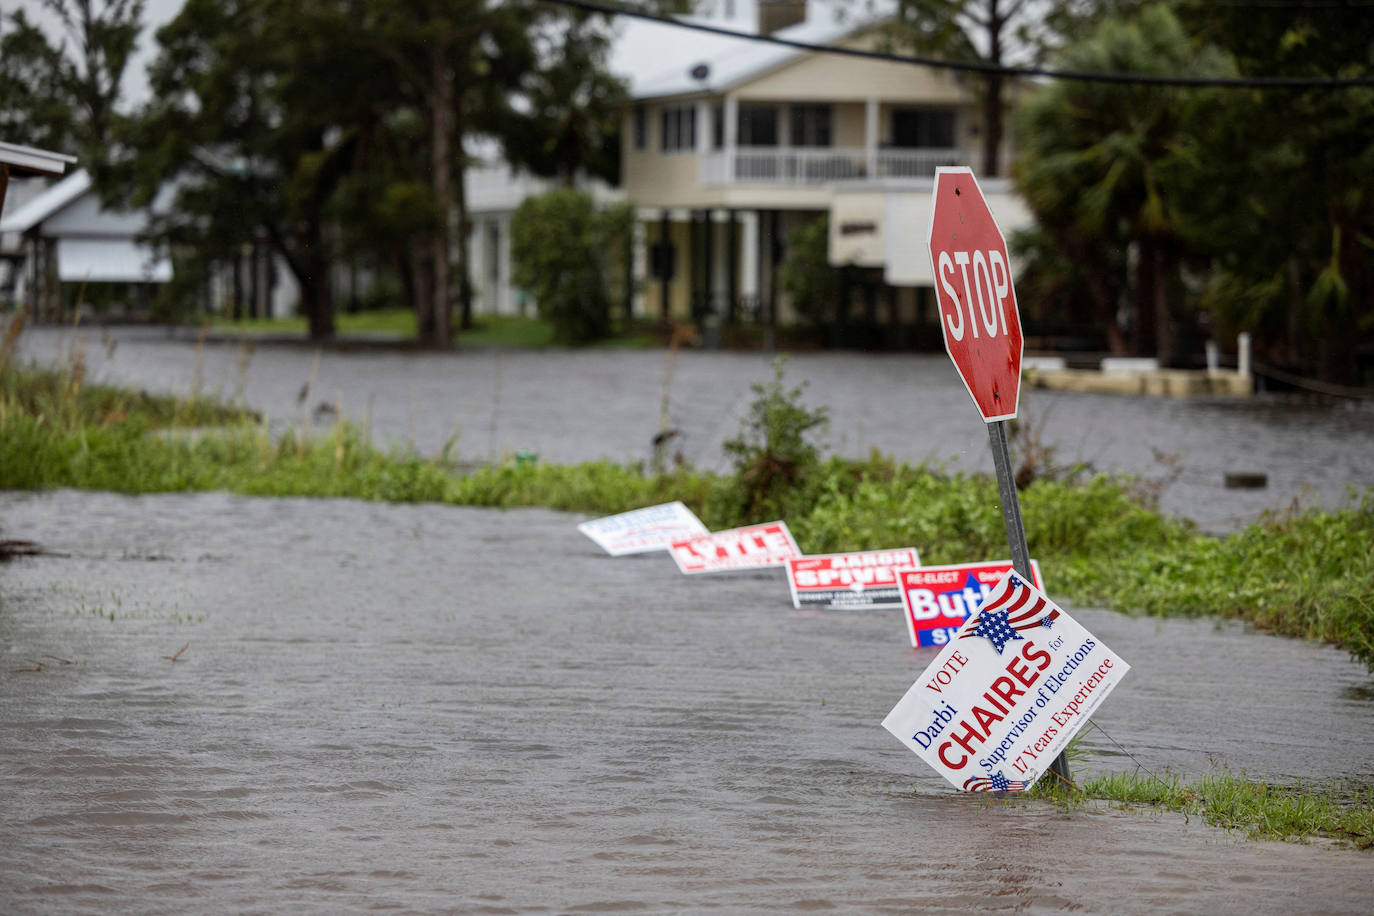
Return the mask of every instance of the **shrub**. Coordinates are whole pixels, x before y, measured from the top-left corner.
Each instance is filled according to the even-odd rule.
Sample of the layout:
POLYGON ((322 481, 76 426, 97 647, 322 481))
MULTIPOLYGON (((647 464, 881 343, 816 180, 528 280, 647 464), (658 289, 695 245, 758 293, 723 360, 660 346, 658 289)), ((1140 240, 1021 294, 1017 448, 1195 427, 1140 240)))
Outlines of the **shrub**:
POLYGON ((588 343, 608 336, 611 330, 611 305, 619 284, 614 279, 624 273, 624 254, 633 222, 633 212, 627 204, 599 211, 588 192, 565 188, 525 199, 514 215, 512 223, 513 280, 535 297, 540 316, 554 325, 556 341, 571 344, 588 343))

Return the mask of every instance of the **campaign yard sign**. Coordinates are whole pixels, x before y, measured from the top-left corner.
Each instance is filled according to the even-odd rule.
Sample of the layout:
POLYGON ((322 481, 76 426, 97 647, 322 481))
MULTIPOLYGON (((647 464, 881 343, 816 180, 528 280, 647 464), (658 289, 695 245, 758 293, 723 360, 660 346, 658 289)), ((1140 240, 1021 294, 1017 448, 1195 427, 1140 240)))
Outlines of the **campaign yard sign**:
POLYGON ((921 565, 916 548, 901 549, 804 556, 788 560, 788 579, 794 607, 884 608, 901 606, 902 600, 898 587, 898 571, 921 565))
POLYGON ((1130 668, 1124 661, 1033 586, 1014 572, 1007 574, 883 721, 883 726, 954 785, 965 791, 1024 791, 1034 784, 1130 668))
POLYGON ((785 521, 774 521, 676 540, 669 548, 682 573, 691 574, 783 566, 790 560, 802 555, 785 521))
MULTIPOLYGON (((1001 561, 926 567, 903 570, 899 573, 898 591, 913 647, 944 646, 951 640, 968 617, 976 613, 996 585, 1013 567, 1012 561, 1001 561)), ((1043 590, 1044 586, 1038 563, 1031 560, 1033 584, 1043 590)))
POLYGON ((588 521, 578 525, 578 530, 593 540, 613 557, 668 549, 674 541, 708 533, 706 526, 680 500, 588 521))

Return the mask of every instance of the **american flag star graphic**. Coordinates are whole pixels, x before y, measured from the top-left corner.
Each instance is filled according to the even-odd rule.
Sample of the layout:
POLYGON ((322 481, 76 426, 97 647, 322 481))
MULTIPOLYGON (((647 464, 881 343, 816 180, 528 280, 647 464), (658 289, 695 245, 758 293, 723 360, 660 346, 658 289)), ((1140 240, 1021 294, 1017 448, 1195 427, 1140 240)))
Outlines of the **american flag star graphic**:
POLYGON ((1002 654, 1005 644, 1010 641, 1024 639, 1021 635, 1014 630, 1009 621, 1007 612, 1001 609, 983 613, 979 622, 973 631, 973 635, 985 637, 992 643, 998 654, 1002 654))

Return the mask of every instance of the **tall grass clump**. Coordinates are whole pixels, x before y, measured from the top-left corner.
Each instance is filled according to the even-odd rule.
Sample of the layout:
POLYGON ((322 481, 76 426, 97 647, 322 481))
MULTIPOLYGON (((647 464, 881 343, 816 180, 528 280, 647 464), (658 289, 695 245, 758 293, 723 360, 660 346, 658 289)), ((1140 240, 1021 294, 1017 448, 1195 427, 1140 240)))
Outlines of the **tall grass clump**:
POLYGON ((784 357, 773 362, 773 379, 752 385, 756 397, 737 434, 723 443, 723 449, 734 463, 734 484, 716 494, 716 501, 706 509, 709 514, 760 521, 770 521, 784 516, 789 507, 810 493, 818 478, 820 450, 811 437, 822 432, 828 424, 826 408, 807 408, 801 400, 805 384, 788 388, 784 381, 784 357))

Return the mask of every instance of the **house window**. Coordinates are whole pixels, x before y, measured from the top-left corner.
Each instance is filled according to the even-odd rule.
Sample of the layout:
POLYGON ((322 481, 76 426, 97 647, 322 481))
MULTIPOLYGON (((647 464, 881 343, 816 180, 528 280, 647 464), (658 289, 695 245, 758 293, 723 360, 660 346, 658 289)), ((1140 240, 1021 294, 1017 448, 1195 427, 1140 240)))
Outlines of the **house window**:
POLYGON ((946 109, 897 108, 891 112, 891 146, 898 148, 933 148, 950 149, 955 147, 955 111, 946 109))
POLYGON ((633 109, 633 141, 635 150, 643 150, 647 148, 648 139, 647 114, 644 105, 636 105, 633 109))
POLYGON ((829 105, 815 104, 793 104, 790 110, 790 145, 801 147, 829 147, 831 143, 831 109, 829 105))
POLYGON ((685 105, 668 106, 663 109, 661 120, 662 131, 661 138, 661 147, 663 152, 693 151, 696 144, 696 107, 692 104, 685 105))
POLYGON ((724 105, 717 104, 712 107, 712 139, 713 149, 722 149, 724 145, 724 105))
POLYGON ((764 105, 739 105, 738 110, 738 134, 737 141, 740 146, 778 146, 778 111, 776 107, 764 105))

